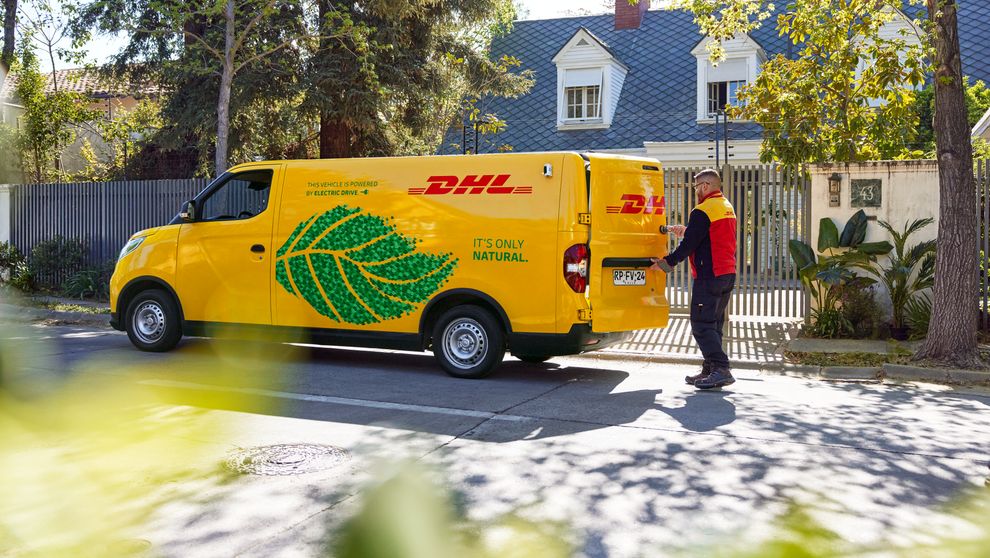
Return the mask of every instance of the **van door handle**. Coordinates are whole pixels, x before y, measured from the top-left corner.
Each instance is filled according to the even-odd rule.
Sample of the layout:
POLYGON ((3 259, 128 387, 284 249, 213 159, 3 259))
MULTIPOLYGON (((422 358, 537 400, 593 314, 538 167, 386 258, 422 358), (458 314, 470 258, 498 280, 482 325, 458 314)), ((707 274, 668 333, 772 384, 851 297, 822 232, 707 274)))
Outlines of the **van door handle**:
POLYGON ((263 245, 259 244, 253 244, 255 245, 251 246, 250 250, 255 253, 263 253, 265 252, 265 248, 263 245))

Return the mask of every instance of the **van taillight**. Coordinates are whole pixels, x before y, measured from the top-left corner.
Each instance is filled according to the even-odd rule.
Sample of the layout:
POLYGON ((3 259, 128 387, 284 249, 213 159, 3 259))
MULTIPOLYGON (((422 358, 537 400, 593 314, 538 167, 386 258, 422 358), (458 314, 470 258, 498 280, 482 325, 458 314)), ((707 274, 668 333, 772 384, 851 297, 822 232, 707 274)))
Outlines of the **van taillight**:
POLYGON ((576 244, 567 249, 564 254, 563 263, 563 272, 565 280, 572 290, 577 293, 584 293, 587 286, 588 278, 588 263, 589 251, 587 245, 583 244, 576 244))

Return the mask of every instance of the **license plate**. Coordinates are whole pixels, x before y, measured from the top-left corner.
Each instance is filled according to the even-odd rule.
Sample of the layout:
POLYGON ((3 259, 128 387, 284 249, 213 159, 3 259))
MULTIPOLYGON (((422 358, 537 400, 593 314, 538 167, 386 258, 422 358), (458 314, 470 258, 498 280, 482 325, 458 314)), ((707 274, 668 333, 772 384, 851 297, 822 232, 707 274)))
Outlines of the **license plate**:
POLYGON ((645 285, 646 275, 645 270, 623 270, 617 269, 613 271, 613 284, 617 286, 628 286, 645 285))

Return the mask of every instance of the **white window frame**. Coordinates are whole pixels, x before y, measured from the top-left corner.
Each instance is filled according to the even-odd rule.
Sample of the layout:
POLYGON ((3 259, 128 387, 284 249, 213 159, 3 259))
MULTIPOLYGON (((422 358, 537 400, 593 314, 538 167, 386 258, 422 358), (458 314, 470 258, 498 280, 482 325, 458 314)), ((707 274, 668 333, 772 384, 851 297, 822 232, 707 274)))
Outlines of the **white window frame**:
POLYGON ((607 128, 610 124, 604 117, 605 99, 608 92, 608 85, 610 77, 609 69, 606 65, 597 67, 558 67, 558 107, 557 122, 559 129, 607 128), (578 72, 586 74, 594 72, 598 74, 597 84, 586 79, 578 81, 578 85, 569 85, 567 76, 568 72, 578 72), (581 98, 579 102, 583 110, 581 116, 571 116, 570 109, 572 105, 571 91, 580 92, 581 98), (590 116, 589 105, 587 98, 590 89, 598 89, 597 101, 594 105, 594 116, 590 116))
POLYGON ((707 95, 706 99, 707 105, 707 118, 714 118, 717 112, 724 110, 726 106, 738 107, 743 105, 738 99, 738 90, 750 83, 745 80, 730 80, 728 81, 709 81, 707 85, 707 95), (726 103, 720 106, 718 104, 718 92, 716 92, 716 99, 712 98, 713 86, 719 86, 724 84, 726 89, 725 94, 726 103))
POLYGON ((602 84, 570 86, 565 85, 564 92, 564 110, 563 121, 570 123, 596 121, 602 121, 602 84), (593 93, 595 97, 594 103, 588 99, 593 93), (571 116, 573 107, 575 115, 571 116))
POLYGON ((615 108, 628 70, 598 39, 582 28, 577 31, 561 49, 553 59, 557 72, 556 96, 557 100, 556 122, 558 130, 604 129, 611 126, 615 108), (569 92, 581 88, 581 104, 584 108, 581 117, 571 117, 568 108, 573 106, 569 92), (588 89, 597 86, 598 90, 597 102, 593 104, 595 112, 588 111, 588 89), (568 79, 568 71, 584 75, 578 79, 568 79), (588 79, 593 72, 596 79, 588 79))
MULTIPOLYGON (((709 101, 710 84, 719 83, 743 82, 747 85, 754 83, 759 73, 761 65, 767 61, 767 56, 761 47, 747 35, 743 35, 724 42, 725 59, 718 65, 727 64, 738 66, 744 65, 745 70, 736 75, 727 76, 710 62, 709 54, 706 48, 711 39, 703 39, 691 52, 696 58, 696 87, 697 111, 696 118, 698 123, 714 123, 714 113, 710 112, 709 101)), ((727 98, 731 96, 727 90, 727 98)), ((732 121, 741 121, 739 118, 732 121)))

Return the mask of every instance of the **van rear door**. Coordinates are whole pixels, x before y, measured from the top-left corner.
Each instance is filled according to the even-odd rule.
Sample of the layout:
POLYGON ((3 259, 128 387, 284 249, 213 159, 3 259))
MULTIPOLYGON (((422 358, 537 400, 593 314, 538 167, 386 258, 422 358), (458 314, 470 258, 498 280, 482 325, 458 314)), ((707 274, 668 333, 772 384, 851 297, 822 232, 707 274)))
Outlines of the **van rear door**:
POLYGON ((666 276, 663 272, 646 270, 652 264, 648 258, 666 256, 669 237, 659 232, 660 227, 666 225, 663 175, 659 163, 655 160, 590 153, 587 157, 590 167, 590 190, 589 200, 591 217, 590 240, 589 300, 592 311, 592 331, 597 332, 610 332, 663 327, 667 326, 669 306, 665 296, 666 276))

